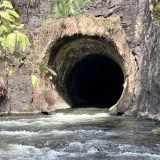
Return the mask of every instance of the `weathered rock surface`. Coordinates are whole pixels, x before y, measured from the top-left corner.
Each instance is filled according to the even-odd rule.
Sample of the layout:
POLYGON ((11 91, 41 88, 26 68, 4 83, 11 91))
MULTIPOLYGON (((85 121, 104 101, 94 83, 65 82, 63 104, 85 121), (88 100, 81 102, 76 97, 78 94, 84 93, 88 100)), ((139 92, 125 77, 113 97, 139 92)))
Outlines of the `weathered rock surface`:
POLYGON ((36 109, 32 106, 33 96, 33 87, 31 81, 30 76, 25 73, 25 70, 20 69, 14 77, 9 79, 8 82, 8 89, 9 99, 8 103, 9 107, 10 107, 9 112, 31 112, 35 110, 36 109))

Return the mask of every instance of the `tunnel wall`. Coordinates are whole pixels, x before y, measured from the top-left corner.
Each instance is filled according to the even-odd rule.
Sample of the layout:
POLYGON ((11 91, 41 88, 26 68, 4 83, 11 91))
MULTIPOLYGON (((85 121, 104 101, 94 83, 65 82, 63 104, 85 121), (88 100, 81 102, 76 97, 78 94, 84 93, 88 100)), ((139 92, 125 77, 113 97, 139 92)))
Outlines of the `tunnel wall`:
MULTIPOLYGON (((34 40, 35 45, 34 56, 30 59, 47 64, 51 59, 51 61, 55 58, 50 58, 51 52, 54 56, 53 50, 58 51, 56 47, 64 37, 74 37, 74 35, 80 34, 84 36, 96 36, 107 39, 117 47, 117 51, 124 61, 123 65, 127 70, 127 62, 129 66, 134 66, 134 72, 128 70, 125 79, 127 79, 124 84, 127 92, 123 92, 121 102, 126 107, 122 108, 119 106, 119 110, 125 111, 125 115, 144 116, 152 118, 160 119, 160 112, 159 101, 160 103, 159 92, 159 71, 159 51, 160 41, 159 39, 160 35, 159 24, 152 20, 150 10, 154 4, 158 3, 158 0, 121 0, 97 1, 97 7, 89 7, 83 10, 80 10, 80 13, 86 15, 85 18, 81 19, 81 23, 79 23, 79 19, 70 18, 66 20, 60 19, 56 21, 53 19, 53 24, 41 27, 41 23, 48 21, 46 18, 50 17, 49 12, 50 5, 48 0, 41 1, 39 5, 28 9, 25 0, 17 1, 21 11, 22 17, 22 21, 28 25, 30 38, 34 40), (103 23, 107 17, 117 17, 118 21, 115 22, 120 29, 115 32, 124 32, 121 36, 112 37, 112 33, 105 34, 109 25, 103 23), (123 53, 123 48, 127 48, 126 53, 123 53), (127 78, 129 74, 133 79, 127 78), (136 64, 130 64, 130 62, 134 62, 136 64), (72 27, 72 30, 67 29, 72 27), (91 20, 86 21, 87 18, 91 20), (101 25, 101 23, 105 24, 101 25)), ((57 108, 59 106, 48 106, 44 99, 44 91, 46 87, 46 84, 43 76, 39 74, 40 79, 40 87, 35 90, 32 87, 30 80, 30 71, 26 66, 22 66, 17 72, 15 77, 11 79, 9 78, 6 84, 8 101, 10 107, 10 112, 21 112, 27 109, 34 111, 38 110, 52 110, 57 108), (17 84, 17 79, 21 79, 21 84, 17 84)), ((8 105, 2 104, 1 107, 1 111, 8 112, 8 105)), ((117 112, 117 107, 111 108, 117 112)), ((52 93, 52 88, 47 89, 52 93)), ((1 73, 6 71, 3 68, 1 73)))

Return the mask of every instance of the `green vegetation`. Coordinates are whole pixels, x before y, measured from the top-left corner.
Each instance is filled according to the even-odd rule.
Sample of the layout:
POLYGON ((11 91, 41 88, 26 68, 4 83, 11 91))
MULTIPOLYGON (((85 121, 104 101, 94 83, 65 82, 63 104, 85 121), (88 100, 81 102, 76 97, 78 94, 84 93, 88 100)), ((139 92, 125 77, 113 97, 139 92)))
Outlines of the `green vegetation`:
POLYGON ((78 11, 76 11, 80 8, 82 8, 86 6, 90 6, 92 4, 91 1, 92 0, 50 0, 51 4, 51 14, 55 13, 57 17, 67 17, 72 15, 74 16, 78 16, 78 11))
MULTIPOLYGON (((14 0, 3 0, 0 4, 0 61, 3 62, 8 63, 9 69, 7 74, 12 77, 14 76, 15 68, 17 66, 24 63, 29 65, 35 68, 38 67, 41 73, 43 72, 47 73, 48 71, 51 75, 56 76, 56 73, 51 69, 44 65, 40 64, 32 64, 34 63, 28 60, 23 61, 26 57, 22 60, 22 57, 25 55, 26 51, 29 52, 34 48, 33 44, 29 41, 28 37, 24 33, 25 25, 20 23, 20 13, 18 7, 15 2, 14 0)), ((78 16, 78 9, 82 8, 85 6, 90 6, 91 4, 91 0, 50 0, 51 4, 51 13, 56 15, 56 17, 63 17, 74 16, 78 16)), ((34 88, 38 88, 38 78, 34 75, 32 75, 32 83, 34 88)), ((40 0, 26 0, 30 6, 34 6, 36 3, 40 3, 40 0)), ((49 79, 52 79, 52 76, 50 76, 49 79)))
POLYGON ((154 20, 159 21, 160 21, 160 3, 156 4, 156 5, 153 9, 152 15, 153 15, 154 20))
POLYGON ((7 62, 10 66, 9 72, 8 72, 10 76, 13 76, 14 71, 13 70, 14 65, 15 67, 15 63, 14 58, 19 58, 23 55, 21 53, 25 51, 26 49, 26 47, 31 47, 31 43, 29 41, 28 37, 19 30, 24 29, 24 24, 21 24, 19 15, 15 10, 10 2, 6 0, 3 0, 2 4, 0 6, 0 61, 3 62, 7 62))
POLYGON ((34 0, 36 1, 30 0, 26 0, 29 4, 33 6, 35 2, 36 3, 40 3, 40 0, 34 0))

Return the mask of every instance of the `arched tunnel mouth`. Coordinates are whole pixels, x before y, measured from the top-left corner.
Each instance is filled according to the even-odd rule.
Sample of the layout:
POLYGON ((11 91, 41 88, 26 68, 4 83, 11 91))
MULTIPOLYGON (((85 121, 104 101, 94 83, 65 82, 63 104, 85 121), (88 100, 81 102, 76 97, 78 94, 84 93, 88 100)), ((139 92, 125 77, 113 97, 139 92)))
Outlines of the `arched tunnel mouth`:
POLYGON ((126 75, 126 71, 123 62, 123 58, 112 41, 98 37, 86 37, 81 36, 79 37, 69 37, 65 38, 60 41, 52 48, 49 61, 49 65, 53 65, 53 69, 57 72, 57 76, 54 83, 59 94, 72 108, 87 108, 91 107, 98 108, 109 108, 118 103, 122 98, 124 89, 123 85, 125 80, 126 75))
POLYGON ((69 96, 71 99, 73 108, 80 107, 92 107, 109 108, 116 104, 120 98, 122 94, 123 90, 124 77, 123 72, 119 65, 112 59, 106 55, 102 55, 90 54, 85 57, 81 60, 76 63, 68 76, 67 81, 67 88, 69 96))

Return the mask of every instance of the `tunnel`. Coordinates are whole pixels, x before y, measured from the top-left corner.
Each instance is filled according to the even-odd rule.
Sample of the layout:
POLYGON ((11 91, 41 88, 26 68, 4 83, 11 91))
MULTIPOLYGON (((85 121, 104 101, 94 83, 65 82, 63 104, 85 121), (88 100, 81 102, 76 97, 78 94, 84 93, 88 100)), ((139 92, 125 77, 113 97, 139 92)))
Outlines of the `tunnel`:
POLYGON ((77 62, 71 71, 67 79, 67 89, 73 105, 73 107, 91 107, 95 106, 100 107, 105 107, 109 108, 115 104, 116 104, 119 99, 120 98, 123 91, 123 89, 124 77, 123 72, 118 64, 113 60, 107 56, 103 55, 90 54, 81 60, 77 62))
POLYGON ((53 69, 57 72, 57 76, 54 82, 57 90, 59 94, 72 108, 87 107, 105 108, 109 108, 116 104, 120 99, 124 89, 123 86, 125 79, 125 72, 123 69, 123 63, 122 59, 113 43, 96 37, 83 37, 77 38, 73 37, 71 38, 66 38, 61 42, 58 43, 55 48, 52 48, 52 53, 50 59, 50 64, 54 65, 53 69))

